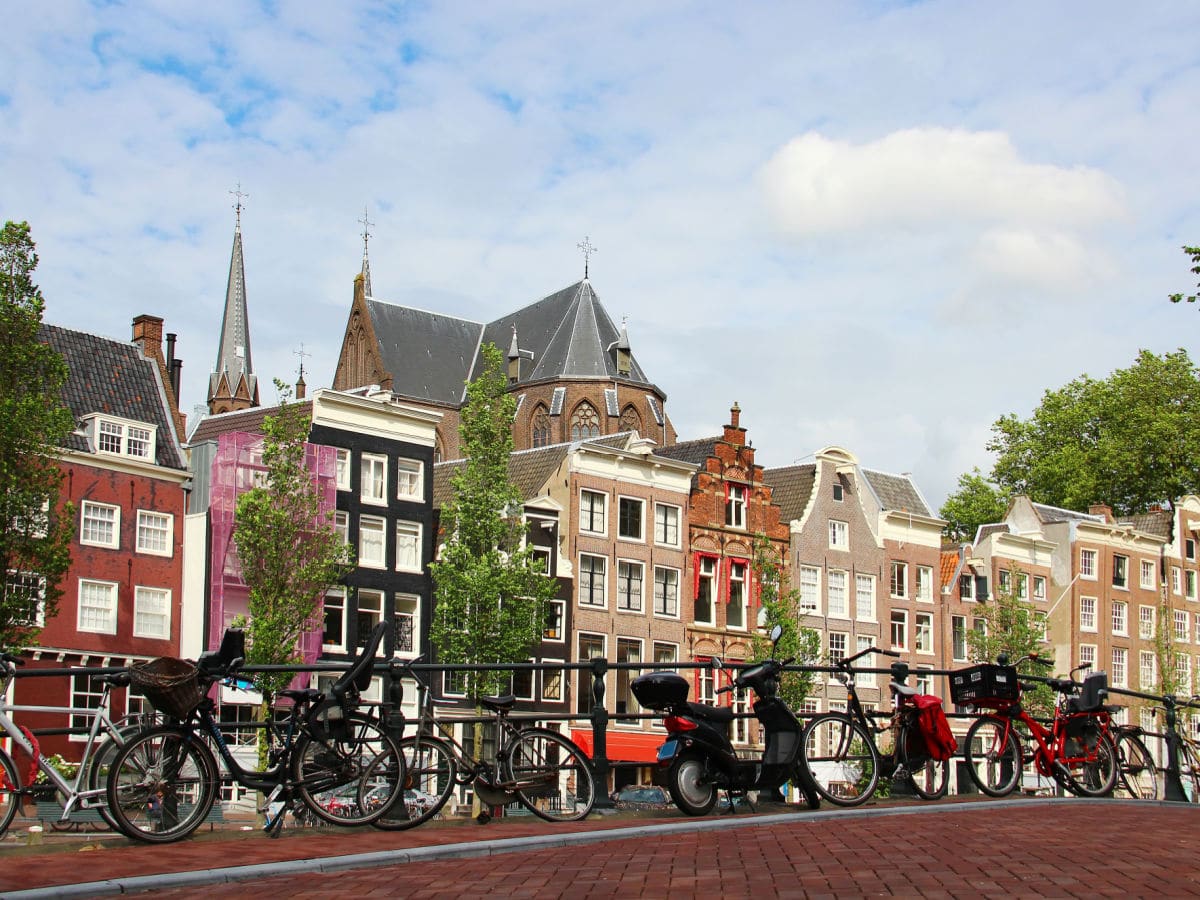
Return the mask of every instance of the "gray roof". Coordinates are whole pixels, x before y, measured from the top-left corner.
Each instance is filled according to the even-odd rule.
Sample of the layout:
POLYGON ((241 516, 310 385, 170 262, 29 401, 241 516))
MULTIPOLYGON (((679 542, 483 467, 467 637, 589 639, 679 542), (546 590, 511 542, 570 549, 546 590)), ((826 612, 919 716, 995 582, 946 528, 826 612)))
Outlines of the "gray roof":
MULTIPOLYGON (((63 356, 70 371, 63 392, 63 399, 76 419, 90 414, 101 413, 157 426, 156 464, 183 471, 187 466, 175 435, 175 428, 155 361, 145 358, 137 345, 43 323, 38 335, 63 356)), ((64 442, 68 449, 88 453, 88 442, 82 435, 72 434, 64 442)))
POLYGON ((1166 510, 1156 510, 1151 512, 1123 517, 1119 520, 1119 524, 1132 526, 1137 531, 1158 537, 1165 542, 1170 540, 1173 532, 1173 514, 1166 510))
POLYGON ((862 473, 879 499, 884 510, 899 511, 930 517, 934 515, 909 475, 897 475, 863 468, 862 473))
POLYGON ((416 399, 456 405, 461 403, 479 350, 482 327, 479 323, 367 298, 366 302, 385 368, 393 377, 392 389, 395 393, 416 399))
POLYGON ((772 501, 781 507, 781 517, 784 522, 800 519, 808 505, 815 482, 816 467, 813 463, 764 470, 764 481, 772 490, 772 501))
POLYGON ((1007 523, 992 523, 979 526, 974 541, 976 545, 980 544, 991 535, 999 533, 1006 534, 1011 532, 1011 529, 1007 523))
POLYGON ((1104 524, 1105 520, 1102 516, 1070 510, 1038 503, 1031 503, 1032 507, 1043 524, 1053 524, 1072 521, 1083 521, 1104 524))
POLYGON ((661 456, 698 465, 702 468, 709 458, 714 455, 714 447, 717 442, 723 440, 723 436, 716 436, 681 442, 656 449, 655 455, 661 456))
POLYGON ((213 397, 218 382, 222 373, 227 373, 230 391, 236 395, 239 379, 245 375, 249 392, 252 397, 257 397, 257 378, 253 370, 250 342, 243 257, 242 238, 239 225, 235 230, 220 339, 215 367, 209 378, 209 399, 213 397))

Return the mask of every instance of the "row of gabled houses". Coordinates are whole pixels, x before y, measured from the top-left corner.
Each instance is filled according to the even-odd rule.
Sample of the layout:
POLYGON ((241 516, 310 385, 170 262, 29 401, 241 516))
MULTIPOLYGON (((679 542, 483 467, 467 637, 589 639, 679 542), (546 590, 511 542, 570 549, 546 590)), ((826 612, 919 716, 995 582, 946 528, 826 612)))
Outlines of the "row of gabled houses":
MULTIPOLYGON (((969 546, 942 548, 942 526, 911 476, 864 467, 848 448, 826 447, 809 463, 773 469, 759 465, 736 403, 718 435, 679 441, 667 411, 667 396, 639 367, 626 325, 616 328, 587 279, 486 324, 376 300, 365 252, 332 385, 307 395, 302 373, 296 396, 311 417, 309 461, 335 525, 355 551, 356 566, 339 587, 328 592, 302 650, 307 661, 348 659, 376 622, 393 623, 384 652, 410 657, 426 653, 433 597, 427 566, 436 551, 438 518, 458 456, 458 420, 466 382, 480 371, 482 343, 507 347, 509 387, 518 404, 509 474, 523 496, 529 539, 558 585, 540 644, 530 652, 539 669, 514 675, 512 687, 524 708, 540 711, 590 749, 591 674, 560 667, 598 657, 625 664, 750 660, 759 606, 752 562, 758 534, 782 560, 801 599, 802 624, 818 630, 828 659, 877 645, 900 652, 922 688, 944 695, 945 682, 931 672, 970 664, 966 630, 983 626, 978 604, 999 587, 1017 592, 1046 623, 1046 643, 1062 671, 1082 661, 1108 670, 1112 685, 1147 688, 1157 677, 1153 635, 1169 624, 1176 666, 1200 671, 1200 609, 1195 545, 1200 499, 1183 497, 1174 509, 1119 522, 1103 507, 1082 514, 1015 500, 1003 522, 983 528, 969 546)), ((179 408, 180 362, 161 318, 138 316, 129 343, 46 325, 42 336, 65 355, 71 372, 65 398, 80 425, 60 457, 67 476, 63 500, 75 504, 78 523, 63 600, 28 653, 35 666, 123 665, 161 655, 194 656, 218 643, 224 627, 247 606, 232 536, 235 498, 259 477, 263 417, 251 362, 240 227, 235 236, 218 360, 210 377, 207 409, 187 424, 179 408)), ((628 686, 633 673, 617 668, 606 675, 604 704, 613 715, 606 741, 615 786, 646 781, 662 732, 639 708, 628 686)), ((85 678, 20 680, 18 700, 94 707, 99 691, 85 678)), ((805 711, 842 708, 846 693, 835 679, 819 678, 805 711)), ((725 675, 704 668, 689 670, 695 699, 714 699, 725 675)), ((887 707, 886 676, 859 681, 863 702, 887 707)), ((253 698, 222 695, 225 721, 250 719, 253 698)), ((757 727, 739 719, 734 738, 748 748, 758 740, 757 727)), ((448 701, 462 693, 449 675, 434 687, 448 701)), ((121 695, 117 712, 138 710, 140 698, 121 695)), ((46 749, 72 753, 70 738, 50 739, 46 749)), ((61 726, 31 716, 31 727, 61 726)), ((726 693, 720 702, 747 703, 726 693)))

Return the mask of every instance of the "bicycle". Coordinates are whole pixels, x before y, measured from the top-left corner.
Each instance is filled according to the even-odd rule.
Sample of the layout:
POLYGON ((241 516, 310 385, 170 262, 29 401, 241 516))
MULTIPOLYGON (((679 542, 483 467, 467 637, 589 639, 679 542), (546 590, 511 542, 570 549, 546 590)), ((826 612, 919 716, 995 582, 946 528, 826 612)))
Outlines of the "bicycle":
MULTIPOLYGON (((595 782, 588 758, 575 742, 551 729, 512 722, 509 717, 516 700, 513 695, 481 698, 480 704, 493 715, 497 749, 492 760, 477 760, 454 736, 445 724, 434 720, 430 684, 413 669, 415 660, 402 664, 405 674, 417 682, 419 694, 416 733, 400 741, 406 770, 403 796, 391 812, 371 822, 374 827, 385 830, 401 830, 415 827, 437 816, 450 798, 456 786, 471 785, 485 805, 502 806, 517 802, 536 816, 549 821, 577 821, 588 817, 596 801, 595 782)), ((479 819, 486 822, 491 816, 483 811, 479 819)))
MULTIPOLYGON (((1178 738, 1177 749, 1177 758, 1180 775, 1180 782, 1187 801, 1191 803, 1200 803, 1200 743, 1176 725, 1176 734, 1178 738)), ((1200 703, 1200 694, 1191 696, 1186 705, 1193 707, 1200 703)), ((1141 729, 1131 726, 1123 726, 1131 730, 1135 729, 1139 736, 1146 733, 1141 729)), ((1149 707, 1152 715, 1164 710, 1160 707, 1149 707)), ((1159 738, 1167 739, 1166 734, 1156 734, 1159 738)), ((1150 751, 1146 751, 1148 757, 1150 751)))
MULTIPOLYGON (((1109 720, 1103 726, 1110 729, 1109 734, 1113 741, 1118 761, 1119 775, 1117 790, 1123 790, 1135 799, 1153 800, 1158 798, 1157 764, 1142 738, 1144 730, 1138 725, 1112 725, 1109 720)), ((1111 715, 1122 707, 1106 707, 1106 712, 1111 715)), ((1102 721, 1109 718, 1104 716, 1102 721)))
POLYGON ((1052 664, 1031 654, 1021 658, 1015 666, 986 664, 954 673, 951 679, 952 700, 957 704, 991 707, 995 710, 979 717, 967 730, 965 756, 968 774, 980 791, 995 798, 1010 795, 1021 781, 1025 759, 1030 758, 1040 776, 1051 778, 1069 792, 1080 796, 1101 797, 1111 793, 1119 776, 1117 753, 1107 729, 1108 716, 1102 701, 1107 695, 1107 676, 1102 671, 1088 676, 1082 684, 1074 680, 1073 674, 1088 669, 1090 664, 1074 668, 1067 679, 1045 679, 1047 685, 1060 694, 1049 729, 1029 715, 1020 702, 1021 693, 1029 686, 1019 681, 1016 667, 1026 660, 1042 665, 1052 664), (1030 739, 1035 744, 1031 753, 1024 744, 1030 739), (1025 727, 1025 733, 1016 729, 1018 723, 1025 727))
POLYGON ((400 749, 377 720, 358 711, 360 693, 370 685, 373 659, 389 623, 380 623, 372 632, 361 653, 325 694, 314 689, 284 690, 277 694, 294 701, 290 711, 272 712, 267 721, 268 767, 264 772, 248 772, 234 758, 213 716, 214 703, 207 695, 213 685, 237 671, 243 663, 244 633, 229 629, 218 652, 202 654, 192 672, 179 675, 179 683, 161 691, 144 688, 150 703, 180 721, 143 732, 121 749, 113 761, 106 785, 110 808, 119 829, 130 838, 151 843, 167 843, 187 837, 204 821, 221 785, 217 761, 210 746, 215 747, 229 777, 243 787, 266 793, 264 831, 278 837, 286 812, 298 802, 322 820, 337 825, 366 825, 386 813, 398 794, 405 773, 400 749), (369 808, 362 801, 367 778, 375 800, 369 808))
POLYGON ((854 807, 866 802, 877 792, 881 773, 887 773, 892 780, 904 780, 921 799, 935 800, 944 796, 948 787, 949 762, 931 756, 918 721, 919 711, 915 703, 916 690, 893 680, 889 684, 894 710, 886 725, 876 725, 865 712, 857 693, 854 662, 872 652, 898 658, 898 652, 870 647, 836 662, 836 675, 847 688, 847 710, 825 712, 810 719, 803 734, 804 753, 817 793, 824 799, 837 806, 854 807), (891 747, 885 744, 882 749, 875 736, 887 733, 891 747))
MULTIPOLYGON (((141 717, 131 715, 115 722, 110 715, 112 688, 129 686, 130 680, 127 672, 91 676, 104 684, 97 707, 70 707, 9 704, 0 699, 0 730, 33 761, 29 773, 30 782, 39 771, 47 780, 22 786, 19 772, 11 755, 0 748, 0 838, 6 833, 24 797, 53 798, 63 807, 62 817, 50 824, 56 831, 72 827, 71 815, 75 810, 95 809, 107 825, 115 828, 116 824, 106 804, 106 793, 103 781, 114 757, 126 740, 141 727, 141 717), (68 716, 86 716, 92 720, 75 777, 71 780, 56 769, 42 756, 35 736, 14 722, 9 714, 20 713, 61 713, 68 716)), ((25 664, 23 658, 0 652, 0 698, 4 697, 18 667, 25 664)))

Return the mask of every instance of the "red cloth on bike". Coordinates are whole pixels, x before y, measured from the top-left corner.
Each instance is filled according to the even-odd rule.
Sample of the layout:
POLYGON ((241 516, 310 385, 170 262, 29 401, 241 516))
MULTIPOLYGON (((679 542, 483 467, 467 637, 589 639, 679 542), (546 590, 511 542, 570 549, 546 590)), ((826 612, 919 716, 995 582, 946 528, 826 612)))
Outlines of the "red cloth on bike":
POLYGON ((957 749, 958 744, 951 730, 943 708, 941 698, 935 695, 915 695, 912 699, 918 710, 917 720, 931 758, 939 761, 949 760, 957 749))

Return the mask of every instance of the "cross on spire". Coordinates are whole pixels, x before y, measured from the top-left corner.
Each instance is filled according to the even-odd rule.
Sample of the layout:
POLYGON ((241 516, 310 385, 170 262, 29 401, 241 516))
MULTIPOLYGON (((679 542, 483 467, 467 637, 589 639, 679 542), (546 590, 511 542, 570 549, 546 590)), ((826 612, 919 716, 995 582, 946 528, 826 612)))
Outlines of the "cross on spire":
POLYGON ((369 220, 367 207, 364 204, 364 214, 362 218, 356 221, 363 225, 364 255, 367 253, 368 243, 370 237, 372 236, 369 228, 377 223, 369 220))
POLYGON ((305 351, 303 342, 301 342, 298 349, 292 352, 300 358, 299 375, 300 379, 303 380, 304 374, 304 358, 313 356, 310 352, 305 351))
POLYGON ((242 200, 249 198, 250 194, 242 192, 239 180, 236 190, 228 192, 234 196, 236 201, 234 206, 236 217, 236 227, 240 230, 240 214, 245 205, 242 200))
POLYGON ((585 279, 588 278, 590 256, 599 250, 591 244, 589 237, 585 236, 584 240, 576 245, 583 253, 585 260, 585 279))

